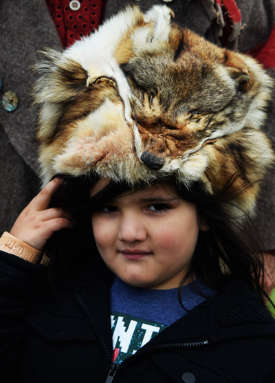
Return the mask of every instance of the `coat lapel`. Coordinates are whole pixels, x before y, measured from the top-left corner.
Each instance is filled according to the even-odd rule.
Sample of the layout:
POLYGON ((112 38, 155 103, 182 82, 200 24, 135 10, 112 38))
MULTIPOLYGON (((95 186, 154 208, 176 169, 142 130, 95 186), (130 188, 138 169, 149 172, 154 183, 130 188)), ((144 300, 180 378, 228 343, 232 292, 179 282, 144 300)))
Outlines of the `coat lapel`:
POLYGON ((38 294, 38 302, 33 307, 26 320, 31 326, 37 332, 42 336, 54 341, 75 340, 87 341, 97 339, 107 359, 111 362, 112 358, 112 337, 110 311, 110 289, 112 284, 113 276, 106 268, 101 259, 95 261, 94 258, 92 263, 88 262, 80 274, 76 271, 74 275, 59 280, 53 292, 51 289, 43 287, 43 291, 38 294))
POLYGON ((80 289, 74 294, 75 298, 83 312, 85 313, 89 321, 90 325, 94 331, 101 346, 108 360, 111 362, 112 358, 112 333, 111 329, 110 306, 110 296, 109 292, 110 290, 106 288, 106 284, 101 286, 93 284, 94 285, 84 288, 80 289))
POLYGON ((2 0, 0 7, 1 58, 0 65, 0 74, 3 79, 3 92, 13 90, 17 95, 19 99, 19 104, 17 109, 13 112, 6 112, 1 106, 0 111, 0 122, 9 138, 11 143, 17 152, 32 169, 38 174, 37 153, 37 144, 35 138, 37 110, 32 103, 33 102, 31 94, 35 76, 32 70, 33 66, 38 59, 37 51, 46 47, 50 47, 61 50, 61 44, 54 25, 48 10, 45 0, 39 0, 19 1, 15 2, 7 0, 2 0))
POLYGON ((110 314, 111 307, 110 296, 110 292, 113 280, 113 275, 106 267, 101 258, 93 259, 92 265, 88 266, 84 274, 81 275, 81 282, 75 290, 73 299, 79 306, 79 307, 88 320, 90 325, 98 339, 108 360, 111 362, 113 350, 112 341, 111 319, 110 314))

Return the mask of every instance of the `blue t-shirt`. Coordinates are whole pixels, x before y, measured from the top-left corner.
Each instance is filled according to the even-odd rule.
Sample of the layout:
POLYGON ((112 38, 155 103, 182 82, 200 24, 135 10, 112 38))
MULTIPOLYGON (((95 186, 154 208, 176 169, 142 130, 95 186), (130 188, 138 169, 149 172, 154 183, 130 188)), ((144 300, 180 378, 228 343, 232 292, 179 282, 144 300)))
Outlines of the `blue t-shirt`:
MULTIPOLYGON (((111 289, 111 322, 113 337, 114 361, 119 364, 128 357, 132 355, 165 328, 184 316, 187 312, 180 304, 178 300, 178 289, 176 288, 165 290, 154 290, 131 286, 116 278, 111 289)), ((182 287, 182 303, 187 310, 191 310, 206 299, 196 291, 201 291, 203 295, 210 296, 215 292, 197 280, 187 285, 182 287)))

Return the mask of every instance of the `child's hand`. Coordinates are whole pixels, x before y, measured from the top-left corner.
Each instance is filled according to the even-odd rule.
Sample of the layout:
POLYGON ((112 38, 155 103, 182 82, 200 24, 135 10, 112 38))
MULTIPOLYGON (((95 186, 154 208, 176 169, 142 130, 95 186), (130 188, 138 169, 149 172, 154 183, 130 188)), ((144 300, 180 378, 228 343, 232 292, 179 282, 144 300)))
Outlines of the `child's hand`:
POLYGON ((47 184, 45 188, 41 190, 39 194, 28 204, 18 217, 10 231, 10 234, 17 238, 22 240, 38 250, 42 250, 47 241, 55 231, 66 228, 72 227, 72 223, 68 214, 60 208, 48 208, 48 206, 52 196, 63 181, 59 178, 55 178, 47 184))

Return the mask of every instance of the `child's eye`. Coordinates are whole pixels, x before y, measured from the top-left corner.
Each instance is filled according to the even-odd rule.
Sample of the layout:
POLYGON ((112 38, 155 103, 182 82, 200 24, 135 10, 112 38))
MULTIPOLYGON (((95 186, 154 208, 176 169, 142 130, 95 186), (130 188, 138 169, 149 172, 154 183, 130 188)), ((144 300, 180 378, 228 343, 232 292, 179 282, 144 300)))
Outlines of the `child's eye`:
POLYGON ((148 210, 151 212, 157 213, 166 211, 170 209, 171 209, 171 205, 170 205, 166 203, 153 203, 155 204, 151 204, 147 207, 147 211, 148 210))
POLYGON ((103 205, 105 206, 98 207, 96 210, 96 212, 104 214, 110 214, 116 212, 118 211, 116 210, 118 210, 116 206, 110 205, 103 205))

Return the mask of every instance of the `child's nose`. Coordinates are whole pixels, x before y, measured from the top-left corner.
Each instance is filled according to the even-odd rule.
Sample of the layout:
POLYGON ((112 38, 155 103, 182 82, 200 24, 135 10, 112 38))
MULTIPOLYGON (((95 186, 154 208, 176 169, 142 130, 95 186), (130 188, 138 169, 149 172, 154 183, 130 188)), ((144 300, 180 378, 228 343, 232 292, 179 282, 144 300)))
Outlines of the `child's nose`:
POLYGON ((138 218, 134 215, 126 215, 121 218, 121 220, 119 230, 119 240, 126 242, 144 241, 147 237, 147 233, 146 228, 141 219, 138 218))

